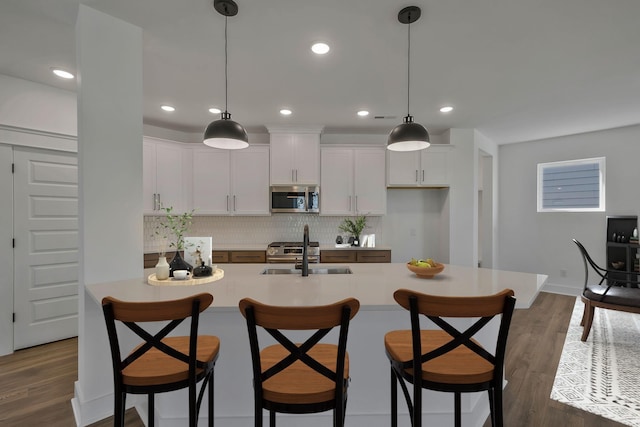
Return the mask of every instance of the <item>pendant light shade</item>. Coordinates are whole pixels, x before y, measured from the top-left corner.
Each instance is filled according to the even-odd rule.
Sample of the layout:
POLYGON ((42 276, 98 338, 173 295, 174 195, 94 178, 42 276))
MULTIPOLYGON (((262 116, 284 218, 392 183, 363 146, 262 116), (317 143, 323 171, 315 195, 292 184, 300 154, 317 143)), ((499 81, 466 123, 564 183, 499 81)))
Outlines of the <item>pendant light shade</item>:
POLYGON ((425 127, 417 123, 413 122, 413 117, 409 115, 404 118, 404 122, 393 129, 390 133, 388 139, 388 144, 387 148, 392 151, 412 151, 424 149, 430 146, 430 137, 425 127))
POLYGON ((225 111, 221 113, 221 119, 214 121, 207 126, 204 135, 204 144, 213 148, 230 149, 242 149, 249 146, 247 133, 243 126, 235 121, 231 120, 231 114, 227 111, 228 95, 227 60, 227 17, 236 15, 238 11, 237 4, 232 0, 214 0, 214 7, 221 15, 225 16, 225 111))
POLYGON ((243 126, 231 119, 231 115, 226 111, 222 113, 222 118, 211 123, 207 127, 204 134, 204 144, 213 148, 232 149, 240 149, 248 147, 248 136, 243 126))
POLYGON ((409 111, 410 89, 410 24, 418 20, 421 14, 420 8, 416 6, 409 6, 401 10, 398 15, 398 20, 404 24, 408 24, 408 55, 407 78, 407 116, 404 117, 403 123, 395 127, 389 134, 387 145, 387 149, 394 151, 414 151, 423 149, 430 146, 430 140, 428 132, 422 125, 415 123, 409 111))

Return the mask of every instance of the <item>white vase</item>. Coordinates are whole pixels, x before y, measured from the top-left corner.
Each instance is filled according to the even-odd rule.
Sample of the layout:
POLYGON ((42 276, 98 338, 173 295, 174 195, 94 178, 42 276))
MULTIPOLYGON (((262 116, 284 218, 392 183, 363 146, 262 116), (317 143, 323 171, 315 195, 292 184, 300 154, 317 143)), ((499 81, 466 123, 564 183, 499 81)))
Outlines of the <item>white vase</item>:
POLYGON ((155 272, 157 281, 158 280, 165 280, 169 278, 170 267, 168 262, 167 261, 166 256, 160 256, 158 262, 155 267, 155 272))

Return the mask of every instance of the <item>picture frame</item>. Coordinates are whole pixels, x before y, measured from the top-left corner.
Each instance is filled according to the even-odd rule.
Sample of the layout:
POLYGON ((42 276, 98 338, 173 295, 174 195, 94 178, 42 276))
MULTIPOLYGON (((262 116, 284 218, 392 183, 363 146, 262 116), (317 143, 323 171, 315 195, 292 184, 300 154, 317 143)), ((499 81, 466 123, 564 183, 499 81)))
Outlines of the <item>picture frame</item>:
POLYGON ((207 267, 212 265, 212 237, 208 236, 209 237, 185 237, 184 239, 185 243, 184 260, 194 267, 201 265, 198 259, 200 257, 207 267))

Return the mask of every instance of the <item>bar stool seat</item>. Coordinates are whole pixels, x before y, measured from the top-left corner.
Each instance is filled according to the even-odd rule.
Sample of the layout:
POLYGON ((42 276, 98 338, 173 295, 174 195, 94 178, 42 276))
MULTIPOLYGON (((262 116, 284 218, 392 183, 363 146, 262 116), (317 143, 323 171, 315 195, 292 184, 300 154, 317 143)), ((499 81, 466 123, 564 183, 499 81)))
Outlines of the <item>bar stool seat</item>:
MULTIPOLYGON (((298 360, 286 369, 263 382, 262 386, 264 399, 268 401, 293 404, 305 404, 335 400, 335 382, 314 370, 302 362, 298 360), (304 377, 304 381, 298 380, 304 377)), ((336 371, 336 362, 338 357, 336 345, 327 344, 318 344, 307 353, 307 354, 332 371, 336 371)), ((288 356, 290 352, 280 345, 273 345, 263 349, 260 354, 263 370, 267 370, 288 356)), ((345 353, 344 379, 349 379, 349 357, 345 353)))
MULTIPOLYGON (((481 383, 492 380, 494 375, 494 365, 466 347, 458 347, 447 354, 447 358, 436 358, 422 364, 422 379, 429 382, 452 384, 466 384, 481 383)), ((392 359, 404 362, 410 361, 413 357, 412 334, 411 330, 396 330, 385 334, 385 346, 392 359)), ((451 341, 451 336, 446 332, 435 330, 422 330, 421 335, 421 354, 426 354, 438 348, 451 341)), ((412 369, 407 370, 413 374, 412 369)))
MULTIPOLYGON (((172 383, 189 380, 188 365, 181 361, 164 353, 156 348, 152 348, 142 357, 136 360, 122 370, 123 384, 137 386, 146 386, 172 383)), ((197 343, 196 359, 202 361, 215 359, 219 352, 220 346, 220 339, 215 336, 198 336, 197 343)), ((162 342, 180 352, 188 355, 189 349, 189 336, 185 337, 166 337, 162 342)), ((204 368, 196 368, 196 377, 200 377, 204 372, 204 368)), ((132 353, 138 350, 142 344, 133 349, 132 353)))

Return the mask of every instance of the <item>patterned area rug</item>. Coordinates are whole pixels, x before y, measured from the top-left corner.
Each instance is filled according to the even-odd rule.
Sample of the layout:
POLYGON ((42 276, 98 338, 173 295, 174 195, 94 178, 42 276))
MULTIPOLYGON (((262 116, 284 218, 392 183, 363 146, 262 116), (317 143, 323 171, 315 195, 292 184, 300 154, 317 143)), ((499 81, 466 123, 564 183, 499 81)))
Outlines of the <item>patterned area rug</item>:
POLYGON ((586 342, 579 341, 583 330, 580 324, 584 306, 581 300, 577 297, 551 394, 552 399, 627 425, 640 427, 640 315, 609 310, 596 309, 592 329, 586 342))

